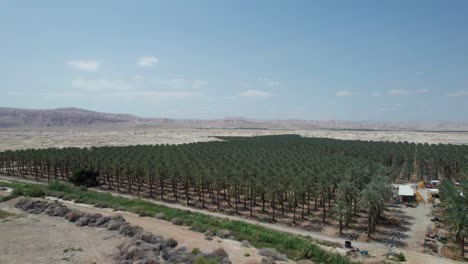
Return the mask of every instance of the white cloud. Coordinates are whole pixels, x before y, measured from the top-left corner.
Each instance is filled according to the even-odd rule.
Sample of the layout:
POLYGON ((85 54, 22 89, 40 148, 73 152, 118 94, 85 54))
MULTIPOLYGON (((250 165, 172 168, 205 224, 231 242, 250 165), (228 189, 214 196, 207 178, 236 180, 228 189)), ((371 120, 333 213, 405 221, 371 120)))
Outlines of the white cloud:
POLYGON ((157 85, 158 86, 162 86, 168 88, 184 89, 188 88, 193 89, 197 89, 201 87, 207 83, 206 81, 200 80, 192 80, 181 78, 173 78, 169 79, 154 79, 150 82, 157 85))
POLYGON ((134 81, 136 82, 140 82, 144 81, 145 78, 142 76, 138 74, 137 73, 134 77, 134 81))
POLYGON ((468 90, 460 90, 446 94, 446 96, 455 97, 468 96, 468 90))
MULTIPOLYGON (((92 79, 78 78, 71 81, 72 87, 83 91, 79 93, 72 92, 70 93, 58 93, 44 94, 43 96, 48 99, 75 98, 77 94, 86 97, 98 98, 100 100, 127 101, 133 101, 142 100, 146 101, 151 100, 166 100, 187 99, 202 95, 201 93, 189 89, 167 90, 171 87, 151 87, 151 83, 145 81, 141 76, 137 75, 127 80, 97 79, 92 79)), ((191 85, 197 87, 200 82, 190 82, 191 85)))
POLYGON ((18 91, 7 91, 7 93, 6 91, 7 95, 18 96, 24 95, 24 92, 18 91))
POLYGON ((134 91, 126 91, 118 92, 102 93, 97 96, 102 96, 108 98, 120 98, 124 100, 159 100, 182 99, 187 99, 202 95, 201 93, 190 91, 162 91, 140 90, 134 91))
POLYGON ((419 94, 424 94, 430 92, 430 90, 428 89, 419 89, 414 91, 416 92, 414 93, 419 94))
MULTIPOLYGON (((419 89, 415 90, 399 89, 391 89, 386 92, 387 95, 396 96, 402 96, 418 94, 423 94, 428 93, 431 91, 428 89, 419 89)), ((370 94, 373 97, 379 97, 385 95, 380 92, 374 92, 370 94)))
POLYGON ((60 92, 50 92, 46 93, 42 93, 41 96, 45 99, 53 99, 51 100, 58 99, 75 99, 84 97, 84 95, 79 93, 60 92))
POLYGON ((400 104, 392 104, 390 105, 386 105, 378 109, 381 112, 390 112, 399 111, 401 109, 402 105, 400 104))
POLYGON ((67 62, 68 67, 69 67, 76 70, 88 72, 97 72, 100 64, 97 61, 93 60, 73 60, 67 62))
POLYGON ((242 97, 255 98, 267 98, 271 96, 271 93, 267 92, 268 91, 256 90, 247 90, 240 93, 241 98, 242 97))
POLYGON ((396 96, 408 95, 410 92, 408 90, 402 89, 390 89, 392 90, 388 90, 387 92, 389 95, 396 96))
POLYGON ((272 87, 279 86, 282 84, 278 81, 272 80, 268 78, 263 77, 259 77, 261 78, 258 78, 258 80, 265 84, 267 86, 272 87))
POLYGON ((137 65, 141 67, 150 67, 158 63, 159 62, 159 58, 152 56, 143 56, 139 58, 137 62, 137 65))
POLYGON ((336 92, 336 96, 343 97, 349 96, 353 95, 353 93, 349 91, 345 90, 341 90, 341 91, 336 92))
POLYGON ((96 79, 90 79, 78 78, 72 80, 72 86, 79 89, 96 92, 107 91, 119 91, 132 90, 136 88, 128 82, 121 80, 96 79))

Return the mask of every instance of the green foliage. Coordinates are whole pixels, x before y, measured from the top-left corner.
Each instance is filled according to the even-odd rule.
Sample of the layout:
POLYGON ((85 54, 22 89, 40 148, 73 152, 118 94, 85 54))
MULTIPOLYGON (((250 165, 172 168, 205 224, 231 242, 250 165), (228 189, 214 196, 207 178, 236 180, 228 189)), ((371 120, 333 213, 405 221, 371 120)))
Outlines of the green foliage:
POLYGON ((45 195, 44 188, 40 187, 42 186, 35 185, 33 185, 29 187, 18 186, 18 187, 13 189, 12 195, 17 196, 39 197, 41 197, 45 195))
POLYGON ((0 203, 3 202, 13 199, 18 197, 18 195, 11 194, 6 196, 0 197, 0 203))
POLYGON ((220 262, 215 259, 208 259, 205 257, 201 256, 197 256, 194 261, 193 263, 196 264, 217 264, 220 262))
POLYGON ((66 192, 70 191, 70 187, 66 184, 62 182, 55 180, 53 180, 48 183, 48 187, 46 187, 50 190, 62 192, 66 192))
POLYGON ((402 262, 407 260, 406 259, 406 258, 404 254, 402 253, 404 252, 400 252, 398 255, 398 260, 402 262))
POLYGON ((72 183, 77 186, 94 187, 99 185, 98 178, 97 180, 98 175, 95 171, 89 168, 84 168, 86 169, 81 169, 74 171, 72 175, 69 180, 72 183))
POLYGON ((64 253, 73 252, 79 252, 84 250, 82 248, 78 248, 70 247, 71 248, 67 248, 63 250, 64 253))
POLYGON ((440 196, 441 202, 443 206, 445 218, 449 226, 451 231, 455 234, 455 241, 459 244, 460 255, 463 256, 464 254, 464 239, 468 237, 468 180, 463 180, 460 184, 456 184, 451 181, 445 181, 441 184, 440 189, 440 196))
POLYGON ((200 254, 201 252, 199 248, 193 248, 191 252, 191 254, 196 255, 200 254))

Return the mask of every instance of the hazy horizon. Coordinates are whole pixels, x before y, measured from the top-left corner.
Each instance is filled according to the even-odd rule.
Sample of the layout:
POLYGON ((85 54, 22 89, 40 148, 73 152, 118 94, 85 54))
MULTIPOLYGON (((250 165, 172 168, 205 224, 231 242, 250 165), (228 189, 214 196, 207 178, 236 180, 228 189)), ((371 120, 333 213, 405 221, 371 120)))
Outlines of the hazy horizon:
POLYGON ((334 3, 327 1, 247 1, 225 2, 211 1, 183 2, 143 1, 139 2, 87 1, 68 3, 57 1, 26 2, 20 1, 0 1, 0 29, 3 34, 0 49, 1 64, 0 107, 47 109, 74 107, 101 112, 129 114, 145 117, 184 119, 218 119, 226 117, 242 117, 252 119, 280 119, 409 122, 468 121, 468 113, 465 109, 468 102, 468 22, 468 1, 399 1, 385 2, 363 1, 334 3))

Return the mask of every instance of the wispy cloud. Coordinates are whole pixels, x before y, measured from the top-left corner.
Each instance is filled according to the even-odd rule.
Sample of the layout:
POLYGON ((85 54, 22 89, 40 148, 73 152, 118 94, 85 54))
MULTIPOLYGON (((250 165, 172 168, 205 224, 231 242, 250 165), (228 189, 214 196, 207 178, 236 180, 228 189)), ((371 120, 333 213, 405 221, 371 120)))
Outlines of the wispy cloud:
MULTIPOLYGON (((188 89, 179 89, 175 90, 170 87, 161 85, 156 85, 149 81, 147 81, 142 77, 138 75, 127 80, 115 79, 95 79, 77 78, 71 81, 72 87, 81 90, 80 94, 76 92, 64 93, 55 93, 45 94, 42 96, 48 99, 74 98, 78 95, 87 96, 92 96, 92 98, 98 98, 101 100, 120 100, 124 101, 135 100, 159 100, 182 99, 186 99, 198 96, 202 96, 202 93, 197 91, 193 91, 192 87, 198 87, 199 83, 197 82, 187 82, 191 85, 188 87, 181 85, 180 88, 184 87, 188 89)), ((176 83, 168 82, 171 84, 181 84, 178 80, 176 83)), ((185 82, 181 81, 184 85, 185 82)))
MULTIPOLYGON (((395 96, 401 96, 418 95, 425 94, 430 92, 430 89, 418 89, 414 90, 402 89, 391 89, 386 91, 386 95, 395 96)), ((379 92, 373 92, 369 95, 373 97, 379 97, 384 95, 383 93, 379 92)))
POLYGON ((71 83, 74 88, 90 91, 96 92, 107 91, 121 91, 132 90, 136 88, 130 83, 126 81, 122 80, 100 79, 93 79, 77 78, 73 79, 71 83))
POLYGON ((460 90, 446 94, 446 96, 453 97, 455 97, 468 96, 468 90, 460 90))
POLYGON ((8 95, 15 96, 19 96, 24 95, 24 92, 20 91, 14 91, 11 90, 6 92, 7 94, 8 95))
POLYGON ((71 60, 66 63, 68 67, 69 67, 76 70, 88 72, 97 72, 100 65, 96 60, 71 60))
POLYGON ((74 99, 83 98, 86 96, 81 93, 67 92, 44 92, 46 93, 41 93, 40 96, 45 99, 55 100, 56 99, 61 99, 59 100, 66 99, 74 99))
POLYGON ((336 92, 336 96, 341 97, 351 96, 354 94, 351 91, 343 90, 336 92))
POLYGON ((396 96, 400 96, 409 95, 410 92, 408 90, 402 89, 390 89, 392 90, 388 90, 387 93, 389 95, 396 96))
POLYGON ((241 92, 238 96, 234 96, 234 98, 240 97, 253 98, 262 99, 270 97, 272 95, 270 92, 259 90, 248 90, 241 92))
POLYGON ((400 104, 392 104, 390 105, 386 105, 378 109, 381 112, 390 112, 399 111, 401 109, 402 105, 400 104))
POLYGON ((98 96, 114 99, 129 100, 160 100, 183 99, 187 99, 203 95, 199 92, 187 91, 163 91, 141 90, 136 90, 134 91, 123 91, 119 92, 119 91, 107 93, 98 94, 98 96))
POLYGON ((182 78, 171 78, 169 79, 155 79, 151 80, 151 83, 156 85, 160 87, 172 88, 183 89, 196 89, 200 88, 208 82, 201 80, 194 80, 182 78))
POLYGON ((423 94, 428 93, 431 91, 428 89, 419 89, 414 91, 416 92, 414 93, 419 94, 423 94))
POLYGON ((258 80, 267 86, 272 87, 279 86, 282 84, 278 81, 263 77, 259 77, 261 78, 258 78, 258 80))
POLYGON ((143 56, 139 58, 138 57, 137 64, 140 67, 150 67, 158 63, 160 59, 154 56, 143 56))

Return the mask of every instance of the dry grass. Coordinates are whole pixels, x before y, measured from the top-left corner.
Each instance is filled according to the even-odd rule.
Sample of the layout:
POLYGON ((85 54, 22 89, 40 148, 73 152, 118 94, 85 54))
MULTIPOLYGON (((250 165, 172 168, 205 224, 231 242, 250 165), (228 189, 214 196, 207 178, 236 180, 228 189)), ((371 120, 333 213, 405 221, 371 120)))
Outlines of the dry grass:
POLYGON ((5 219, 7 218, 16 216, 16 214, 15 214, 1 210, 0 211, 0 219, 5 219))

